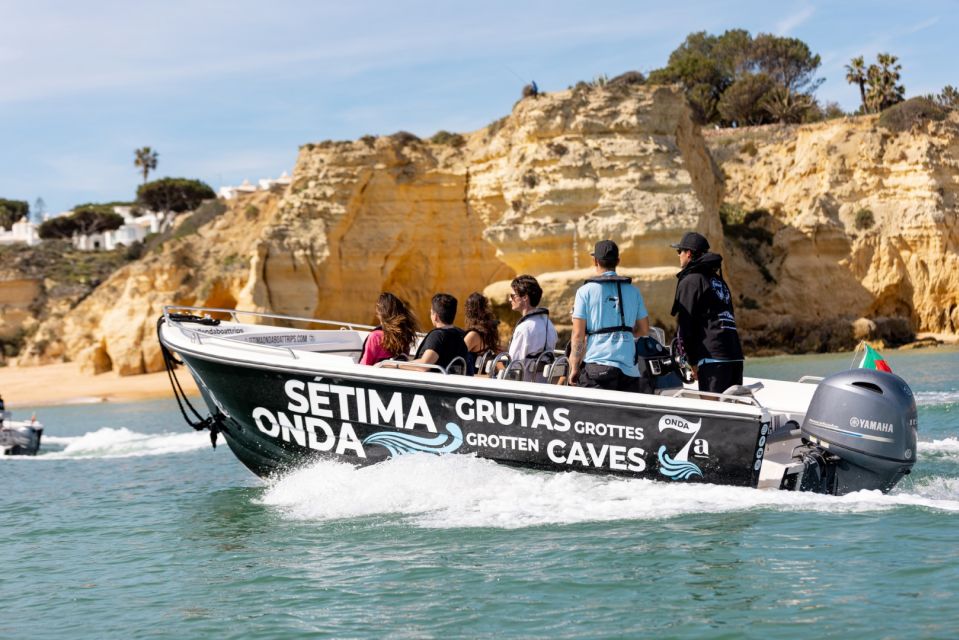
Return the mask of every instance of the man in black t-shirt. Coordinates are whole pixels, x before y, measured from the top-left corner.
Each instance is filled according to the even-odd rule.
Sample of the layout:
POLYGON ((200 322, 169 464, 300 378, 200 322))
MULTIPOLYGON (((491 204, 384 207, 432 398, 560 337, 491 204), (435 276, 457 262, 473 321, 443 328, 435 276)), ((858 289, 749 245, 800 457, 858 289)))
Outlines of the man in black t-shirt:
POLYGON ((464 367, 468 356, 468 350, 464 341, 465 331, 453 325, 457 308, 457 299, 449 294, 439 293, 432 298, 430 318, 432 323, 435 328, 424 338, 417 351, 415 359, 410 363, 435 364, 446 369, 454 358, 462 357, 464 361, 464 367))

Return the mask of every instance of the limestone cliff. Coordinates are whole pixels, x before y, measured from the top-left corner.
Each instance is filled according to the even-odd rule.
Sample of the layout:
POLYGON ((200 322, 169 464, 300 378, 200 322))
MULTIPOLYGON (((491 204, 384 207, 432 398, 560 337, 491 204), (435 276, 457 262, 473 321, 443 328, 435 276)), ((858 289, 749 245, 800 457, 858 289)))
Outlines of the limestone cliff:
POLYGON ((380 290, 390 290, 411 301, 423 321, 428 318, 429 298, 437 291, 448 291, 460 298, 525 271, 540 275, 559 322, 568 317, 572 293, 585 274, 592 245, 603 237, 616 237, 623 250, 623 267, 642 284, 656 288, 649 304, 655 318, 667 319, 676 257, 667 244, 685 229, 695 228, 720 239, 719 210, 723 184, 679 90, 624 86, 605 89, 580 89, 518 101, 511 115, 452 144, 424 142, 409 134, 302 146, 287 192, 242 197, 215 219, 192 232, 180 230, 156 252, 116 273, 62 322, 42 326, 22 362, 42 362, 55 347, 95 372, 113 368, 124 374, 158 370, 162 364, 152 332, 163 303, 220 306, 359 322, 373 322, 372 306, 380 290))
POLYGON ((520 100, 508 116, 477 132, 425 141, 406 133, 302 146, 289 187, 283 193, 257 192, 183 219, 171 237, 144 258, 121 269, 62 319, 42 324, 20 359, 27 364, 63 357, 81 360, 91 372, 114 369, 127 375, 161 368, 154 323, 164 304, 213 306, 370 323, 377 293, 388 289, 409 300, 425 322, 432 293, 444 290, 461 298, 483 289, 501 306, 511 278, 523 272, 538 275, 557 324, 567 324, 575 289, 589 273, 591 246, 607 236, 621 243, 623 271, 641 286, 654 323, 668 326, 678 260, 668 244, 688 229, 700 230, 727 257, 726 271, 737 297, 737 311, 747 346, 811 350, 849 345, 855 330, 867 335, 876 325, 856 317, 905 316, 907 330, 959 332, 956 229, 959 126, 955 118, 894 135, 868 117, 808 126, 709 132, 708 145, 678 90, 663 87, 617 86, 575 90, 520 100))
POLYGON ((796 127, 775 127, 709 132, 709 148, 726 175, 728 212, 746 212, 753 230, 727 243, 734 260, 733 279, 736 290, 749 293, 751 309, 741 309, 741 322, 755 336, 769 330, 772 343, 782 339, 780 328, 799 325, 807 329, 860 317, 904 317, 913 331, 959 334, 959 114, 953 113, 949 119, 917 125, 907 131, 896 133, 880 126, 875 115, 796 127))

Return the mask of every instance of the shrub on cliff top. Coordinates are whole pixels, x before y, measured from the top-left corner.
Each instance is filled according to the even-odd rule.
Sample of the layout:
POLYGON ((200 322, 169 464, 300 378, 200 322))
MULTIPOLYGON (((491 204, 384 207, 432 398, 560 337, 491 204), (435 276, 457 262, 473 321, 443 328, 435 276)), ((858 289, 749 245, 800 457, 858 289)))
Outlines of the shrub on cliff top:
POLYGON ((608 86, 612 87, 634 85, 643 85, 646 81, 645 75, 638 71, 632 70, 621 74, 613 78, 608 81, 608 86))
POLYGON ((29 204, 25 201, 11 200, 0 198, 0 227, 10 229, 14 223, 28 215, 29 211, 29 204))
POLYGON ((878 120, 878 125, 897 133, 907 131, 915 125, 919 125, 929 121, 941 121, 947 117, 947 110, 926 97, 916 97, 897 104, 883 111, 878 120))
POLYGON ((401 130, 391 135, 390 138, 397 144, 402 147, 407 145, 421 142, 421 139, 416 135, 406 131, 401 130))
POLYGON ((137 191, 138 201, 152 211, 171 211, 177 213, 196 209, 205 200, 215 198, 216 194, 209 186, 198 180, 182 178, 164 178, 141 185, 137 191))
POLYGON ((38 234, 41 239, 70 239, 74 234, 85 235, 118 229, 124 222, 123 217, 114 212, 112 207, 105 205, 84 205, 75 209, 71 215, 61 216, 44 221, 38 228, 38 234))
POLYGON ((430 142, 434 144, 451 146, 455 148, 462 147, 465 143, 465 138, 461 135, 457 133, 452 133, 444 130, 440 130, 430 138, 430 142))

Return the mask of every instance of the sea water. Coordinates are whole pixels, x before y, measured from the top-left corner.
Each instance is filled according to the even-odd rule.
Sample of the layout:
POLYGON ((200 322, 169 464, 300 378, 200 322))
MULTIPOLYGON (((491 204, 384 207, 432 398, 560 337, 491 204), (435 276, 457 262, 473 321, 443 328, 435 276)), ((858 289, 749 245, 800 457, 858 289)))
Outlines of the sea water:
MULTIPOLYGON (((512 469, 467 456, 408 456, 363 469, 323 462, 267 484, 248 473, 224 445, 212 450, 207 433, 194 433, 184 424, 173 400, 36 408, 47 428, 38 457, 0 459, 0 638, 305 638, 309 637, 770 638, 953 638, 959 633, 959 349, 885 353, 894 371, 911 383, 919 403, 920 443, 915 471, 890 494, 861 492, 841 497, 512 469)), ((747 374, 785 379, 826 374, 849 366, 851 354, 747 360, 747 374)), ((32 408, 15 412, 28 419, 32 408)))

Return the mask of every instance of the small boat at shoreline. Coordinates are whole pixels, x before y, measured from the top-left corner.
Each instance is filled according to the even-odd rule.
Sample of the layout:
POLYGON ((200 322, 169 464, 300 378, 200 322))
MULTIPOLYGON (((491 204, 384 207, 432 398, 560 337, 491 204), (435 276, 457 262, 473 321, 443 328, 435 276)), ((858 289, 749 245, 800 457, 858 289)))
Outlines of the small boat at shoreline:
POLYGON ((39 449, 44 426, 34 418, 29 421, 12 421, 10 411, 2 411, 2 426, 0 426, 0 450, 4 456, 13 455, 25 455, 29 456, 36 455, 39 449))
POLYGON ((661 342, 646 338, 638 345, 640 369, 653 393, 632 393, 566 386, 568 362, 562 352, 544 354, 532 372, 541 383, 524 379, 525 368, 509 361, 508 354, 491 354, 476 364, 482 373, 465 377, 465 363, 414 371, 403 360, 389 360, 372 367, 358 364, 369 326, 224 309, 166 306, 156 328, 171 382, 185 420, 196 429, 209 429, 214 446, 220 433, 242 464, 261 477, 274 476, 323 458, 364 466, 413 452, 470 454, 509 465, 556 471, 579 471, 674 482, 700 482, 767 489, 797 490, 839 495, 861 490, 889 491, 914 467, 918 424, 914 395, 906 382, 894 374, 865 369, 844 370, 826 378, 806 377, 797 382, 753 378, 721 394, 699 392, 680 381, 681 365, 661 342), (174 372, 183 363, 197 383, 209 413, 205 418, 185 397, 174 372))

